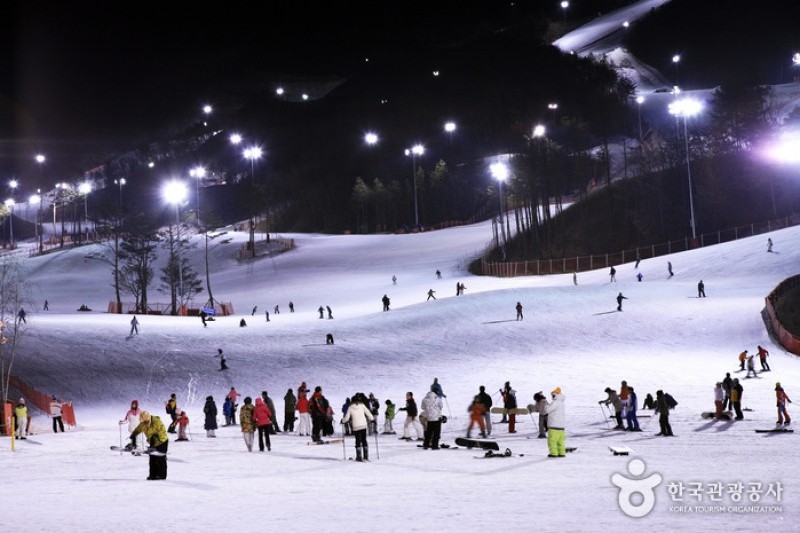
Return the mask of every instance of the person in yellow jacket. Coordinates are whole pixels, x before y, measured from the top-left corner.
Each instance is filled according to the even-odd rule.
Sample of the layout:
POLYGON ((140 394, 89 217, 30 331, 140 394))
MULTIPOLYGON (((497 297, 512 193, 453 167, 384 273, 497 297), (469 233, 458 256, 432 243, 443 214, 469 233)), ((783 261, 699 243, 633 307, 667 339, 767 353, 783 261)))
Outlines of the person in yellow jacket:
POLYGON ((244 439, 248 452, 252 452, 255 428, 254 417, 254 407, 252 403, 252 398, 248 396, 244 400, 244 405, 240 411, 240 423, 244 439))
POLYGON ((160 418, 152 415, 146 411, 142 411, 140 415, 140 423, 130 435, 131 444, 129 446, 133 449, 136 445, 136 438, 140 433, 144 435, 150 447, 149 452, 149 473, 148 480, 162 480, 167 478, 167 463, 166 458, 169 441, 166 428, 160 418))
POLYGON ((28 413, 26 403, 24 398, 20 398, 14 410, 14 414, 16 421, 16 438, 24 440, 26 439, 26 430, 28 422, 28 413))

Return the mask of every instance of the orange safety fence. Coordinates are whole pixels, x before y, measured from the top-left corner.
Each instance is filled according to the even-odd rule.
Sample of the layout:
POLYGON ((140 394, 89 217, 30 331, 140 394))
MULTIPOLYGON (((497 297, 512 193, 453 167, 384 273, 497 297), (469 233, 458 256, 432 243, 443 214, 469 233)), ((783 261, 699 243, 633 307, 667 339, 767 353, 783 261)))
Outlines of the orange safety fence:
MULTIPOLYGON (((20 392, 21 396, 25 398, 28 405, 32 405, 49 415, 50 411, 49 407, 52 396, 39 391, 34 388, 15 376, 11 375, 9 381, 10 386, 20 392)), ((76 427, 76 421, 73 402, 62 402, 62 421, 71 427, 76 427)), ((10 435, 10 428, 6 425, 6 433, 10 435)))

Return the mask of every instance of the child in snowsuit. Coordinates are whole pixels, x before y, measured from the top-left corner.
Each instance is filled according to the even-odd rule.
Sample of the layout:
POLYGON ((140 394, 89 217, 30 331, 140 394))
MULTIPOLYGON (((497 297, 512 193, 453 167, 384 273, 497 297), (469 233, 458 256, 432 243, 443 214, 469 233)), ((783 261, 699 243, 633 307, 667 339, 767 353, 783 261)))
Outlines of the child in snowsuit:
MULTIPOLYGON (((142 411, 140 409, 137 400, 133 400, 129 409, 123 419, 119 421, 120 425, 128 423, 128 432, 132 433, 140 423, 140 416, 142 411)), ((139 450, 144 450, 146 446, 145 445, 144 436, 140 435, 136 445, 139 450)))
POLYGON ((547 426, 547 413, 546 409, 548 404, 545 396, 539 390, 534 396, 534 404, 532 412, 536 412, 539 414, 538 421, 538 439, 546 438, 547 426))
POLYGON ((486 437, 484 420, 482 419, 485 412, 485 408, 479 397, 476 395, 468 409, 470 416, 470 422, 467 431, 466 437, 470 439, 472 428, 477 424, 481 430, 480 433, 481 439, 486 437))
POLYGON ((778 418, 778 425, 784 424, 788 426, 791 421, 790 417, 786 409, 786 402, 792 403, 781 386, 780 382, 777 382, 775 388, 777 404, 778 418), (785 422, 783 421, 785 416, 785 422))
POLYGON ((423 440, 422 437, 423 429, 418 419, 418 409, 412 392, 407 392, 406 397, 406 407, 398 409, 401 411, 406 411, 407 416, 404 425, 404 432, 402 440, 411 440, 409 427, 413 426, 415 432, 417 436, 417 440, 423 440))
POLYGON ((176 427, 178 431, 178 437, 175 441, 187 441, 189 440, 186 435, 186 429, 189 423, 189 419, 185 412, 180 409, 176 409, 176 427))
POLYGON ((385 419, 384 428, 382 434, 396 434, 393 428, 392 423, 396 413, 396 405, 391 402, 388 398, 385 402, 386 406, 385 413, 385 419))

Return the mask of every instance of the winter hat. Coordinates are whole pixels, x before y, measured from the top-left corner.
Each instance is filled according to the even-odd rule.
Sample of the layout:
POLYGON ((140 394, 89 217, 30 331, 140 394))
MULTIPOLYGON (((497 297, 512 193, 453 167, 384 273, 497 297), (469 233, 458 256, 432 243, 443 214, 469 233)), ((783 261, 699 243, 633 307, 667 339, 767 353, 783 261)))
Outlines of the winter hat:
POLYGON ((252 398, 248 396, 244 399, 244 403, 249 405, 250 404, 252 403, 252 398))
POLYGON ((209 395, 208 397, 207 395, 206 401, 213 401, 213 396, 209 395))
POLYGON ((151 421, 151 417, 150 413, 146 411, 142 411, 140 414, 140 421, 143 422, 149 422, 151 421))
POLYGON ((605 388, 604 392, 609 393, 612 389, 610 387, 606 387, 606 390, 605 388))
POLYGON ((18 403, 18 405, 25 405, 25 403, 26 403, 24 398, 19 398, 18 403))
POLYGON ((781 390, 782 388, 781 383, 779 382, 777 382, 775 386, 775 390, 781 390))
POLYGON ((138 408, 138 400, 133 400, 131 403, 131 407, 134 408, 138 408))
POLYGON ((561 393, 562 392, 560 387, 556 387, 552 392, 552 394, 556 395, 561 393))

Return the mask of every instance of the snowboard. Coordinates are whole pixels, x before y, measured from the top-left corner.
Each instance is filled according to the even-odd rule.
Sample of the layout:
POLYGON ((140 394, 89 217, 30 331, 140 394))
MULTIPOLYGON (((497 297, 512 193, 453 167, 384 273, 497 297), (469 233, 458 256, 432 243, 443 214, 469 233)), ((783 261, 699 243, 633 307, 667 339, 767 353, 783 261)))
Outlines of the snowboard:
MULTIPOLYGON (((730 411, 724 411, 721 416, 721 420, 731 420, 734 418, 734 414, 730 411)), ((712 419, 716 418, 716 412, 701 412, 701 418, 706 419, 712 419)))
POLYGON ((782 428, 766 429, 756 429, 755 432, 758 433, 793 433, 792 429, 783 428, 781 427, 782 428))
POLYGON ((344 439, 328 439, 330 440, 310 441, 306 444, 310 446, 317 445, 323 445, 336 444, 344 442, 344 439))
MULTIPOLYGON (((649 418, 653 416, 652 414, 638 414, 638 412, 637 410, 636 418, 649 418)), ((616 417, 615 415, 611 415, 607 418, 611 419, 615 419, 616 417)), ((625 415, 623 415, 623 420, 625 420, 625 415)))
POLYGON ((491 414, 500 414, 502 415, 512 413, 516 415, 524 415, 528 414, 528 410, 524 408, 507 409, 502 407, 491 407, 491 414))
POLYGON ((459 446, 463 446, 469 449, 477 447, 478 448, 488 450, 499 451, 499 446, 496 441, 479 439, 455 438, 455 444, 459 446))
POLYGON ((609 446, 610 451, 612 451, 613 455, 616 456, 626 456, 630 454, 633 450, 627 447, 623 446, 609 446))
POLYGON ((110 446, 111 451, 122 451, 130 453, 136 456, 145 455, 149 455, 161 457, 165 456, 168 454, 161 452, 154 450, 144 450, 136 448, 132 449, 128 449, 125 447, 114 446, 110 446))
MULTIPOLYGON (((503 453, 497 453, 490 449, 482 456, 475 457, 479 459, 486 458, 503 458, 512 457, 512 453, 510 449, 506 448, 503 453)), ((524 455, 520 455, 520 457, 522 456, 524 455)))

